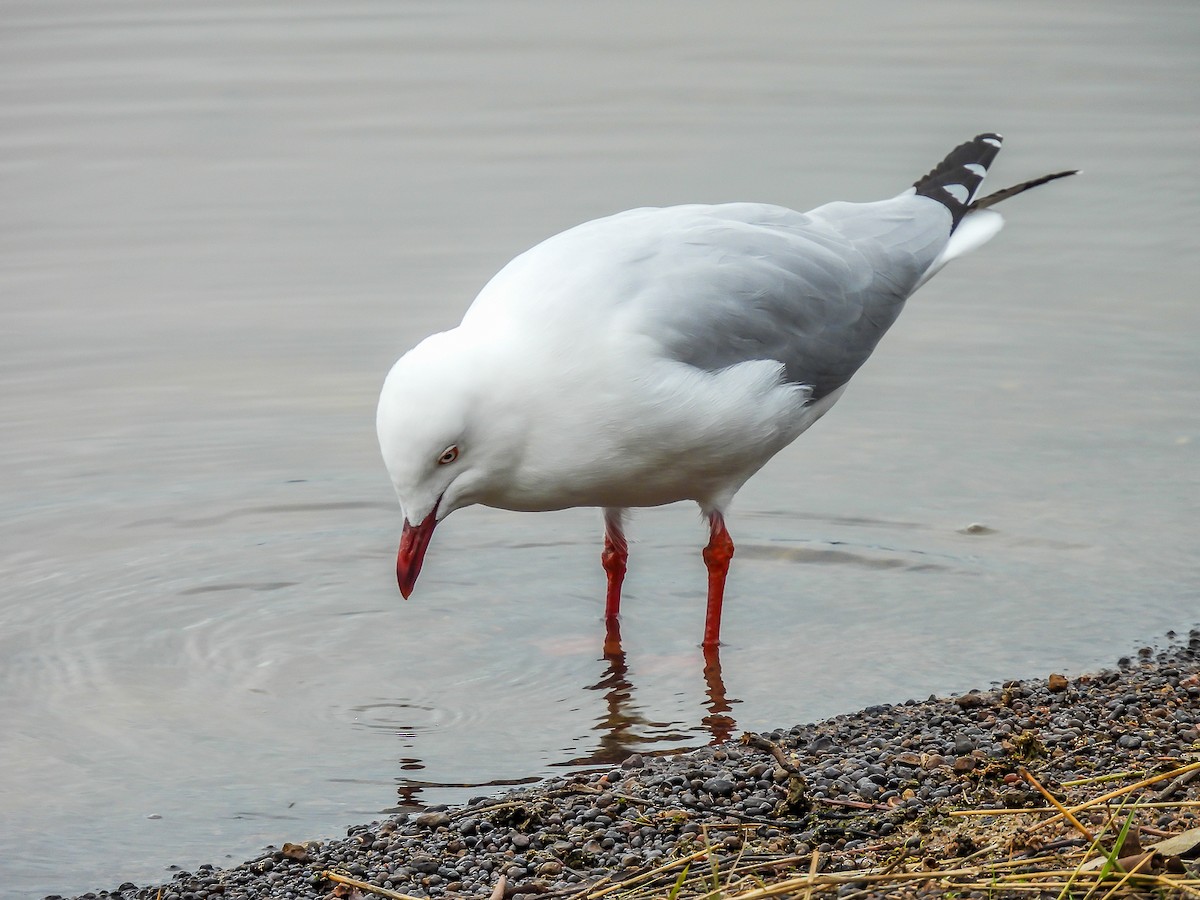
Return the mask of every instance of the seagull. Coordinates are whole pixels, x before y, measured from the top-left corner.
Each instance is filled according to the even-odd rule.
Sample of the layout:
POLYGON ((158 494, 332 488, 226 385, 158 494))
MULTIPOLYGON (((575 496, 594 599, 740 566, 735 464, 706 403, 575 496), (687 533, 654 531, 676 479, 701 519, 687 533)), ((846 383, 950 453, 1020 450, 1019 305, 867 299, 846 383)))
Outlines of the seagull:
POLYGON ((694 500, 709 525, 709 541, 702 554, 708 573, 706 618, 702 646, 708 653, 718 647, 725 582, 734 548, 724 517, 735 494, 763 465, 829 411, 900 313, 908 297, 949 261, 986 243, 1004 224, 994 204, 1074 171, 1053 173, 977 199, 986 172, 1001 147, 1001 135, 985 132, 953 149, 934 169, 896 197, 876 202, 833 202, 802 213, 777 205, 748 202, 635 209, 587 222, 549 238, 513 259, 484 286, 457 327, 429 336, 398 359, 385 379, 376 415, 380 447, 404 516, 396 569, 399 590, 406 599, 413 591, 435 528, 451 512, 475 504, 521 512, 595 506, 604 512, 603 567, 606 573, 606 651, 619 642, 618 616, 628 554, 624 525, 628 509, 694 500))

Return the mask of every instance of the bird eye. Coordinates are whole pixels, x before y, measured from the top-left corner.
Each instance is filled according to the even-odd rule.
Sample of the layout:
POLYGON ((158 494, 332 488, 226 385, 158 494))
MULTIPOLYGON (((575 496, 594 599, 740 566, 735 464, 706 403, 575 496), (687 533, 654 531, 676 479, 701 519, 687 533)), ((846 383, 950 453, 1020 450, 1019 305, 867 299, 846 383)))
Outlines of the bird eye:
POLYGON ((448 447, 438 458, 438 465, 445 465, 454 462, 458 457, 459 451, 456 445, 448 447))

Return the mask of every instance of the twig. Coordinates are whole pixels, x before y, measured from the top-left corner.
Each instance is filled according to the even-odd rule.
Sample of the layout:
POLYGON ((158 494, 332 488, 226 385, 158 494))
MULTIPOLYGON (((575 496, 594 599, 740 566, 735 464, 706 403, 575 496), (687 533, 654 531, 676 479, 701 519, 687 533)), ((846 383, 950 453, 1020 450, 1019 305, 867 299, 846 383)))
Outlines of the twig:
POLYGON ((334 882, 346 885, 393 900, 423 900, 413 896, 370 884, 329 870, 322 871, 322 877, 334 882))
POLYGON ((836 806, 868 810, 888 811, 891 808, 883 804, 878 804, 841 798, 813 798, 813 802, 829 806, 836 806))
POLYGON ((679 857, 641 874, 606 887, 598 891, 589 888, 585 896, 591 900, 605 895, 614 891, 622 890, 647 880, 707 855, 712 851, 707 847, 682 857, 679 857))
POLYGON ((1155 878, 1156 882, 1161 886, 1179 890, 1196 897, 1200 897, 1200 889, 1193 887, 1179 879, 1173 879, 1169 877, 1160 875, 1155 878))
MULTIPOLYGON (((965 863, 990 853, 994 852, 1000 848, 995 844, 990 844, 981 848, 975 852, 963 857, 958 860, 960 864, 965 863)), ((888 871, 892 868, 889 865, 889 869, 884 871, 888 871)), ((904 849, 907 853, 907 848, 904 849)))
POLYGON ((1194 769, 1180 775, 1171 782, 1160 792, 1155 796, 1155 800, 1162 801, 1168 800, 1175 793, 1200 774, 1200 770, 1194 769))
POLYGON ((1075 779, 1061 782, 1061 787, 1071 787, 1117 780, 1135 776, 1141 776, 1145 774, 1144 770, 1129 770, 1131 771, 1116 772, 1094 777, 1075 779))
POLYGON ((1019 770, 1020 774, 1060 812, 1088 841, 1094 841, 1096 836, 1088 829, 1049 792, 1037 780, 1023 765, 1019 770))
POLYGON ((980 874, 980 870, 976 868, 935 871, 923 872, 901 872, 884 875, 873 873, 855 872, 825 875, 803 876, 783 881, 757 890, 735 895, 727 900, 755 900, 790 893, 801 887, 833 886, 854 883, 873 883, 890 882, 894 883, 937 880, 945 878, 966 875, 974 876, 980 874))
MULTIPOLYGON (((911 854, 910 847, 902 846, 898 855, 890 862, 887 865, 880 874, 890 874, 900 867, 902 864, 911 854)), ((988 847, 971 856, 976 856, 993 849, 988 847)))
MULTIPOLYGON (((1069 811, 1074 814, 1161 781, 1178 776, 1191 771, 1200 770, 1200 760, 1185 766, 1152 777, 1093 799, 1072 807, 1069 811)), ((1043 827, 1061 817, 1059 813, 1031 826, 1027 831, 1031 833, 1043 827)))
POLYGON ((1031 855, 1021 856, 1002 861, 985 864, 988 871, 994 873, 1002 869, 1021 868, 1047 863, 1062 862, 1067 858, 1062 854, 1055 853, 1047 854, 1042 852, 1042 847, 1035 851, 1030 851, 1039 855, 1031 855))
MULTIPOLYGON (((947 815, 954 817, 990 816, 1026 814, 1041 814, 1055 812, 1051 807, 1029 807, 1025 808, 975 809, 951 810, 947 811, 947 815)), ((1155 801, 1153 802, 1139 802, 1130 804, 1130 808, 1147 809, 1182 808, 1187 807, 1200 806, 1200 801, 1183 801, 1161 802, 1155 801)))
POLYGON ((814 880, 819 869, 820 859, 820 853, 816 850, 812 851, 808 874, 809 880, 809 884, 805 896, 806 900, 811 900, 814 887, 814 880))
POLYGON ((476 807, 467 807, 454 811, 449 814, 452 819, 466 817, 508 808, 513 808, 527 805, 532 801, 526 800, 514 800, 476 807))
MULTIPOLYGON (((539 798, 531 797, 500 802, 479 806, 467 806, 448 813, 452 819, 456 819, 506 809, 529 805, 538 803, 539 798)), ((598 794, 603 793, 604 789, 581 784, 568 784, 561 787, 547 791, 545 796, 552 796, 578 794, 598 794)), ((646 800, 620 793, 612 792, 613 796, 631 802, 651 806, 655 804, 651 801, 646 800)))
POLYGON ((785 869, 793 867, 797 864, 811 859, 811 854, 777 857, 769 857, 765 859, 759 859, 751 856, 751 861, 741 870, 746 873, 765 869, 785 869))
POLYGON ((747 732, 741 738, 742 743, 749 747, 770 753, 784 770, 792 774, 799 774, 799 770, 795 763, 788 759, 781 747, 774 742, 758 734, 747 732))
POLYGON ((613 797, 632 803, 648 806, 653 806, 658 805, 653 801, 625 794, 624 793, 612 792, 613 797))

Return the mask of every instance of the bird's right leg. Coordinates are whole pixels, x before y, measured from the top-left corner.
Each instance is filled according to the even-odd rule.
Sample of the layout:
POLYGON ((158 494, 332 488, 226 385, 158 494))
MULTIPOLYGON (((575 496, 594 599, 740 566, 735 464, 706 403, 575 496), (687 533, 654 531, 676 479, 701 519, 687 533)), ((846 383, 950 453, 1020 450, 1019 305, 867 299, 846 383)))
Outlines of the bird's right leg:
POLYGON ((628 547, 623 530, 624 508, 605 508, 604 513, 605 533, 602 563, 607 575, 607 586, 605 615, 606 637, 604 650, 607 655, 620 652, 619 612, 622 586, 627 567, 628 547))

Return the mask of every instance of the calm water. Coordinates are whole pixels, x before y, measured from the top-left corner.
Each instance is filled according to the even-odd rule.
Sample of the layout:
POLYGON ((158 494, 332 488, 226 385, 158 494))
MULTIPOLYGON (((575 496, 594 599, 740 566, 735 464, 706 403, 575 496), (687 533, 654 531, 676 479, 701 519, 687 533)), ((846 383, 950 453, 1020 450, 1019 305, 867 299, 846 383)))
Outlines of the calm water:
POLYGON ((717 732, 767 728, 1015 676, 1091 668, 1200 618, 1196 525, 1200 517, 1200 310, 1194 224, 1200 217, 1200 9, 1193 3, 852 4, 810 13, 804 5, 456 3, 0 1, 0 423, 0 780, 1 884, 15 896, 162 879, 169 863, 237 862, 266 843, 326 836, 407 804, 448 802, 631 752, 700 745, 717 732), (560 228, 632 205, 756 198, 807 208, 830 199, 875 199, 901 190, 965 136, 995 128, 1008 136, 994 185, 1074 166, 1086 174, 1012 202, 1004 234, 924 288, 834 412, 746 486, 729 520, 738 548, 726 606, 722 682, 701 672, 704 530, 691 506, 638 514, 625 609, 626 659, 602 660, 598 515, 460 511, 440 528, 414 599, 401 602, 391 573, 400 520, 373 438, 374 398, 390 361, 425 334, 454 324, 483 282, 512 255, 560 228))

